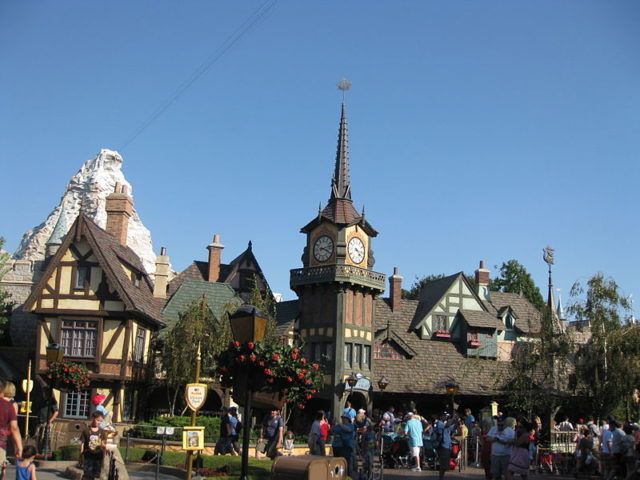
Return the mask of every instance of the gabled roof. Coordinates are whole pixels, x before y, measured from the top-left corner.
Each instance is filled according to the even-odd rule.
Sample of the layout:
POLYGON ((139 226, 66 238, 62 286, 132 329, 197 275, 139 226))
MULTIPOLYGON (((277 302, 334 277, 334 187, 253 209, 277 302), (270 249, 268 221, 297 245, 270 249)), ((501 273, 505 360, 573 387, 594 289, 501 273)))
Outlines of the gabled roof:
POLYGON ((459 385, 461 395, 483 395, 488 396, 497 394, 496 387, 502 379, 507 378, 509 363, 490 359, 468 358, 461 354, 453 342, 421 339, 415 331, 410 331, 409 327, 418 307, 418 301, 403 299, 399 310, 391 311, 388 298, 378 298, 374 304, 375 331, 383 330, 388 327, 395 332, 410 332, 402 335, 403 341, 417 353, 413 358, 402 360, 373 359, 373 378, 379 378, 384 375, 391 381, 385 392, 432 394, 444 394, 446 384, 452 382, 459 385))
POLYGON ((375 339, 379 341, 393 341, 404 353, 408 358, 414 357, 417 353, 408 343, 403 340, 402 336, 401 336, 391 328, 389 324, 387 324, 387 327, 383 329, 376 332, 375 339))
POLYGON ((90 246, 106 276, 108 282, 116 291, 118 296, 125 306, 125 311, 138 314, 160 327, 164 326, 161 308, 163 300, 154 297, 152 284, 140 258, 131 248, 120 244, 114 236, 108 233, 80 212, 57 252, 50 260, 39 282, 35 285, 24 306, 24 310, 30 310, 65 253, 76 239, 84 238, 90 246), (130 268, 140 273, 142 277, 138 287, 136 286, 121 267, 122 262, 130 268))
POLYGON ((485 328, 495 330, 504 330, 504 326, 493 314, 483 311, 478 311, 459 309, 459 314, 469 326, 477 328, 485 328))
POLYGON ((218 321, 222 320, 225 307, 229 304, 235 304, 240 305, 242 301, 230 285, 223 283, 198 280, 185 279, 167 301, 163 310, 164 318, 169 330, 174 326, 179 319, 179 315, 187 310, 194 303, 200 301, 204 294, 208 306, 218 321))
POLYGON ((541 326, 541 316, 539 311, 524 297, 519 294, 491 291, 489 301, 484 300, 484 304, 491 310, 495 311, 496 315, 504 313, 506 307, 510 307, 516 316, 515 321, 514 328, 526 334, 539 334, 541 326))
POLYGON ((418 296, 419 307, 416 310, 415 315, 408 330, 414 330, 420 326, 423 320, 433 309, 451 287, 461 274, 464 278, 463 272, 460 272, 434 281, 426 285, 420 292, 418 296))
POLYGON ((276 324, 277 322, 276 332, 278 336, 283 337, 287 336, 289 331, 293 328, 299 314, 299 300, 291 300, 276 303, 276 324))

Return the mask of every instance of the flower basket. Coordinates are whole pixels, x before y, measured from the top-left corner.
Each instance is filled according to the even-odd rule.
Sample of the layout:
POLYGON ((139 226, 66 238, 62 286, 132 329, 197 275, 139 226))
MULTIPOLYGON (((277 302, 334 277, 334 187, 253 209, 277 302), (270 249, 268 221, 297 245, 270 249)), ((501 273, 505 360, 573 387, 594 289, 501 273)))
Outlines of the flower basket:
POLYGON ((437 330, 439 331, 435 331, 434 336, 437 338, 451 338, 451 334, 449 331, 445 330, 437 330))
POLYGON ((90 374, 88 370, 84 365, 66 361, 49 362, 46 374, 47 378, 50 379, 53 385, 61 390, 72 391, 70 390, 78 391, 88 387, 90 383, 90 374))
POLYGON ((323 385, 323 374, 319 364, 310 362, 303 356, 299 348, 286 345, 267 345, 256 342, 248 342, 244 344, 237 342, 231 342, 226 350, 216 357, 217 364, 216 373, 220 375, 222 386, 234 386, 234 401, 239 402, 244 402, 244 393, 245 383, 255 392, 252 400, 263 402, 269 406, 286 402, 294 404, 300 408, 304 408, 304 404, 315 395, 323 385))

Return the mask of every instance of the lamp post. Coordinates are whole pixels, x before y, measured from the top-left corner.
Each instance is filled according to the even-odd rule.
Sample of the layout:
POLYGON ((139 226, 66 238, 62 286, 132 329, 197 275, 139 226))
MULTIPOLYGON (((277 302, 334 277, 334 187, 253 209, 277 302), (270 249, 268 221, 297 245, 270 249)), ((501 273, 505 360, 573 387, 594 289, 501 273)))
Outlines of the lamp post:
MULTIPOLYGON (((50 433, 51 425, 49 421, 52 415, 53 392, 55 381, 52 377, 49 387, 47 402, 47 415, 45 429, 44 450, 43 454, 45 459, 46 460, 50 452, 50 433)), ((47 364, 54 362, 61 362, 64 358, 64 351, 58 344, 52 343, 46 347, 46 358, 47 364)))
POLYGON ((453 415, 455 408, 454 398, 459 389, 459 385, 452 383, 445 385, 447 395, 448 393, 451 397, 451 414, 453 415))
MULTIPOLYGON (((233 338, 242 344, 249 342, 263 342, 268 319, 266 315, 253 305, 242 305, 229 317, 233 338)), ((248 471, 249 437, 250 431, 252 390, 249 376, 245 374, 243 380, 245 389, 244 394, 244 420, 243 434, 241 471, 240 480, 248 480, 248 471)))

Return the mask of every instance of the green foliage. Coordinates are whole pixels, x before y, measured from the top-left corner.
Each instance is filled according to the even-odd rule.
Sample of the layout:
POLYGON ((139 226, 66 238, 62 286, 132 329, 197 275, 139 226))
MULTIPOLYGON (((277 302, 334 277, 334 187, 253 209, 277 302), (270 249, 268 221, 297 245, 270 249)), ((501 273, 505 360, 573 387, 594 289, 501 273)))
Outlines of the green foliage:
POLYGON ((80 445, 64 445, 58 448, 52 453, 56 461, 75 461, 79 459, 80 455, 80 445))
POLYGON ((59 362, 49 362, 46 377, 56 382, 58 386, 64 389, 72 389, 76 391, 79 391, 89 386, 90 382, 90 373, 85 365, 64 360, 59 362))
POLYGON ((629 302, 613 279, 605 278, 603 274, 599 273, 588 280, 584 286, 578 282, 572 288, 571 295, 575 300, 567 310, 580 322, 590 325, 592 335, 590 341, 581 348, 577 360, 577 375, 579 393, 587 397, 594 414, 602 418, 632 396, 640 381, 640 327, 635 324, 625 324, 624 320, 630 309, 629 302))
MULTIPOLYGON (((8 344, 9 340, 9 321, 14 303, 15 302, 10 301, 10 294, 0 287, 0 345, 8 344)), ((2 251, 5 241, 4 237, 0 237, 0 279, 1 281, 7 271, 7 263, 10 257, 8 253, 3 250, 2 251)))
MULTIPOLYGON (((502 264, 499 268, 499 276, 493 279, 489 286, 490 290, 508 293, 520 293, 532 304, 540 311, 544 311, 546 305, 539 289, 535 284, 532 278, 523 265, 516 260, 512 259, 502 264)), ((498 270, 498 265, 494 267, 498 270)))
POLYGON ((402 298, 416 300, 421 290, 426 286, 434 281, 446 277, 443 273, 441 274, 432 274, 421 277, 423 278, 416 277, 413 284, 409 290, 402 289, 402 298))
POLYGON ((247 299, 247 303, 256 307, 264 313, 268 315, 268 320, 265 331, 265 336, 263 342, 270 344, 280 343, 280 339, 276 335, 276 329, 277 325, 275 320, 276 314, 276 301, 270 288, 267 284, 264 291, 260 289, 258 276, 254 273, 252 281, 252 288, 247 299))

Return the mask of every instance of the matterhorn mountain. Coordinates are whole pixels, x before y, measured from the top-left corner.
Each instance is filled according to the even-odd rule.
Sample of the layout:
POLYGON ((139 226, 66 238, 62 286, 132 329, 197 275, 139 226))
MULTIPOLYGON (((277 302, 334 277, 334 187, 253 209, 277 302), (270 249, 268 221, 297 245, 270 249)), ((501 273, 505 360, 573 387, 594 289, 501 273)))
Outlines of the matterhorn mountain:
MULTIPOLYGON (((107 217, 105 209, 105 200, 108 195, 114 192, 115 184, 125 185, 133 197, 133 190, 121 170, 123 159, 118 152, 102 148, 97 156, 85 162, 79 171, 72 177, 60 202, 48 216, 44 222, 25 233, 18 248, 12 257, 17 260, 43 260, 45 256, 45 247, 62 211, 65 216, 67 231, 73 223, 81 207, 86 216, 95 221, 100 227, 105 228, 107 217)), ((127 245, 134 250, 142 260, 147 272, 153 273, 155 269, 155 262, 156 256, 153 251, 150 232, 143 224, 134 206, 133 214, 129 222, 127 238, 127 245)))

